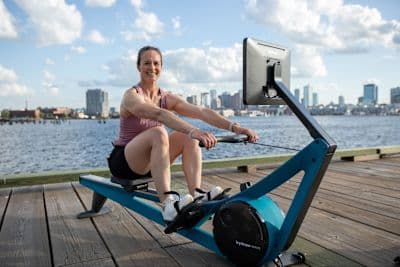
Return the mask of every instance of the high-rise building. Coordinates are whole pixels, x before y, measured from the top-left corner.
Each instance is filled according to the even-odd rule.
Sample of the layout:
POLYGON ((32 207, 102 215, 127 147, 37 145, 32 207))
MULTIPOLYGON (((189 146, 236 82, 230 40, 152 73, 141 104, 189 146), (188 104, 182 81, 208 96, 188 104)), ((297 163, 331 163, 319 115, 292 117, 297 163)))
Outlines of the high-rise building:
POLYGON ((303 105, 307 108, 309 105, 310 107, 310 85, 306 85, 305 87, 304 85, 303 92, 303 105))
POLYGON ((294 91, 294 95, 296 99, 300 102, 301 98, 300 100, 300 89, 296 88, 294 91))
POLYGON ((191 95, 193 96, 189 96, 186 98, 187 102, 195 105, 198 105, 198 102, 197 95, 191 95))
POLYGON ((105 118, 109 117, 109 110, 108 93, 99 89, 88 89, 86 92, 86 113, 88 116, 92 116, 105 118))
POLYGON ((390 92, 390 98, 391 104, 400 104, 400 87, 394 87, 396 88, 392 88, 390 92))
POLYGON ((368 105, 374 105, 378 103, 378 87, 377 85, 373 83, 369 83, 364 85, 363 104, 368 105))
POLYGON ((210 90, 210 107, 213 109, 217 109, 219 108, 218 104, 219 100, 218 102, 217 92, 214 88, 213 90, 210 90))
POLYGON ((200 105, 208 108, 210 107, 210 102, 209 93, 207 92, 203 92, 205 93, 201 93, 200 98, 200 105))
POLYGON ((232 96, 231 100, 232 98, 232 108, 236 110, 240 110, 242 106, 242 100, 241 93, 240 91, 236 93, 232 96))
POLYGON ((225 93, 221 93, 223 94, 219 96, 221 100, 221 106, 225 108, 231 108, 232 106, 231 99, 231 95, 227 92, 223 92, 225 93))
POLYGON ((345 105, 344 95, 343 97, 341 94, 338 98, 338 104, 341 106, 345 105))
POLYGON ((318 104, 319 101, 318 100, 318 95, 315 91, 313 94, 312 92, 312 106, 318 106, 319 102, 318 104))

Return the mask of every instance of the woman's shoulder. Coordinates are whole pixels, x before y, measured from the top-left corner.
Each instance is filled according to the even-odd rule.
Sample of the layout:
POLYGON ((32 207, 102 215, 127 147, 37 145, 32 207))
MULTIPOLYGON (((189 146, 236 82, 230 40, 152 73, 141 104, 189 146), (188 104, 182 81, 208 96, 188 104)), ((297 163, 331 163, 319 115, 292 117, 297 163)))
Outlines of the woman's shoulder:
POLYGON ((140 88, 136 87, 137 86, 133 86, 125 90, 123 97, 124 95, 124 97, 127 96, 137 95, 141 95, 141 91, 140 88))

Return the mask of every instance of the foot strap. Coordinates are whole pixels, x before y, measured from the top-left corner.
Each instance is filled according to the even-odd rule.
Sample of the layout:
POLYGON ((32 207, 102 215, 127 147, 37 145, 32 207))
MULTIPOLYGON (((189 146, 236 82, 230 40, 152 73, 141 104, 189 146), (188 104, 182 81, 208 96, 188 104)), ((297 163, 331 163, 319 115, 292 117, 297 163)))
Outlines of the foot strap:
POLYGON ((164 230, 164 233, 169 234, 177 231, 183 229, 191 228, 197 224, 203 217, 204 216, 203 212, 200 207, 199 200, 199 198, 196 198, 193 202, 185 206, 181 209, 179 209, 177 200, 174 204, 174 206, 178 213, 174 220, 169 222, 166 222, 167 226, 164 230))
POLYGON ((220 200, 229 197, 229 195, 227 194, 231 189, 232 188, 227 188, 222 191, 222 192, 218 194, 213 198, 211 196, 211 191, 206 192, 203 190, 199 188, 196 188, 195 191, 203 195, 207 198, 205 199, 208 201, 216 200, 220 200))

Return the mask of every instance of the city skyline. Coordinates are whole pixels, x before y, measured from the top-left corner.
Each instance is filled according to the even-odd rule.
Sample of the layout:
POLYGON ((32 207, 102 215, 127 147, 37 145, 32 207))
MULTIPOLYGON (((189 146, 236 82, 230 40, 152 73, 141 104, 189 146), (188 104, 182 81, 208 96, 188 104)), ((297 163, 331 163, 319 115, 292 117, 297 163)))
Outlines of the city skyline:
MULTIPOLYGON (((242 40, 246 37, 252 37, 285 46, 291 50, 291 91, 308 84, 317 89, 319 103, 324 104, 338 101, 338 96, 343 96, 346 102, 356 104, 366 83, 375 82, 379 88, 378 103, 390 103, 390 89, 399 86, 400 60, 400 21, 398 15, 400 4, 397 0, 379 1, 369 1, 363 0, 347 1, 335 0, 291 1, 263 0, 227 1, 175 2, 100 0, 70 1, 58 0, 51 4, 47 1, 34 2, 25 0, 0 1, 0 15, 3 19, 0 23, 0 109, 24 109, 26 101, 31 109, 40 106, 66 106, 77 108, 85 106, 84 95, 87 89, 98 88, 109 92, 110 106, 118 107, 124 91, 139 81, 135 65, 137 52, 140 47, 148 44, 158 46, 163 53, 165 66, 160 81, 160 86, 170 91, 187 96, 215 89, 220 94, 227 91, 233 94, 242 88, 242 40), (203 14, 208 14, 205 20, 203 14)), ((313 96, 310 91, 310 103, 313 96)))

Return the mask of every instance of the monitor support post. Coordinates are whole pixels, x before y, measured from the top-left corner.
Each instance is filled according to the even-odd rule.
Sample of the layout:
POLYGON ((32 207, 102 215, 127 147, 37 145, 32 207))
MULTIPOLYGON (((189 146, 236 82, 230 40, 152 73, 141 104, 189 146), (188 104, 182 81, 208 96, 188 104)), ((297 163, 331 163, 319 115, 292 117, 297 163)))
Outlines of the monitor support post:
MULTIPOLYGON (((293 217, 294 222, 288 222, 287 228, 283 228, 291 230, 287 237, 286 243, 283 249, 288 249, 294 240, 314 197, 331 159, 332 158, 337 146, 333 139, 326 133, 318 123, 310 114, 306 108, 292 95, 290 91, 282 81, 281 77, 275 77, 275 69, 279 63, 275 62, 266 65, 267 77, 266 84, 263 88, 263 90, 272 88, 276 90, 278 97, 282 98, 292 111, 306 128, 314 140, 314 142, 324 143, 324 153, 321 163, 315 173, 315 176, 310 181, 310 186, 305 193, 306 196, 297 198, 295 195, 294 202, 298 199, 303 203, 291 203, 295 208, 293 209, 298 209, 298 214, 293 217), (293 223, 292 227, 288 225, 291 224, 293 223)), ((305 148, 297 154, 312 158, 312 155, 307 155, 305 148)), ((287 214, 288 216, 293 214, 287 214)))
MULTIPOLYGON (((282 81, 280 77, 275 77, 276 68, 279 68, 279 62, 274 62, 271 64, 267 64, 266 68, 267 76, 266 84, 263 88, 264 92, 269 89, 275 89, 278 97, 282 98, 292 111, 299 119, 303 124, 314 139, 320 138, 326 141, 331 147, 330 152, 334 152, 336 145, 334 141, 322 128, 303 105, 298 102, 296 98, 292 95, 290 91, 282 81)), ((270 97, 267 91, 266 95, 270 97)))

